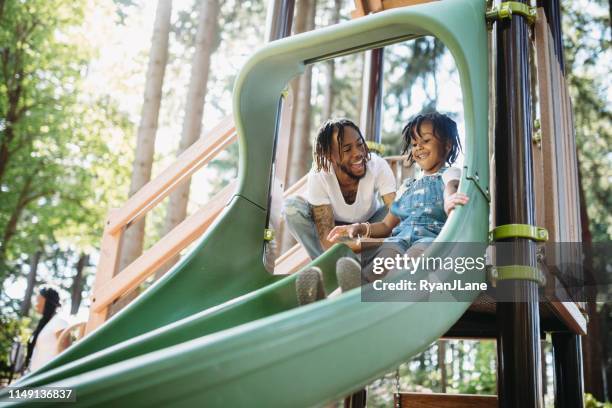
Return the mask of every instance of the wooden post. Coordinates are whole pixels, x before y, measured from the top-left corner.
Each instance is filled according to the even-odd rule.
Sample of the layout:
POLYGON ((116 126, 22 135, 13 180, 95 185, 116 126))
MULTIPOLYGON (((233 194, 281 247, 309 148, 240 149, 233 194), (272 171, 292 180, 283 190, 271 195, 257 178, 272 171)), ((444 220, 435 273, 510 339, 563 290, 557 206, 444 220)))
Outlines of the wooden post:
POLYGON ((351 18, 358 18, 366 15, 370 13, 374 13, 394 8, 410 6, 434 1, 438 0, 355 0, 355 9, 351 13, 351 18))
MULTIPOLYGON (((580 223, 580 193, 578 177, 578 163, 573 128, 571 104, 564 76, 564 62, 561 35, 560 15, 561 11, 558 0, 538 1, 539 7, 535 29, 536 39, 536 48, 542 129, 542 138, 544 173, 543 178, 547 189, 544 221, 554 241, 559 243, 580 242, 583 236, 580 223)), ((552 333, 553 344, 555 377, 555 407, 582 407, 584 390, 581 339, 577 333, 586 334, 585 328, 574 333, 552 333)), ((579 272, 581 276, 561 277, 562 281, 569 279, 584 280, 584 275, 579 272)), ((582 321, 582 316, 568 318, 572 322, 582 321)), ((601 374, 601 370, 594 370, 597 378, 601 374)), ((552 262, 563 263, 562 258, 552 262)), ((562 305, 555 302, 554 306, 562 305)))
MULTIPOLYGON (((96 300, 96 293, 109 282, 110 282, 115 274, 120 254, 121 240, 123 233, 123 228, 114 233, 111 233, 111 219, 120 211, 117 209, 111 209, 108 214, 105 229, 103 235, 100 252, 100 258, 92 291, 92 305, 96 300)), ((107 312, 106 308, 97 312, 91 310, 85 333, 88 334, 103 323, 106 320, 107 312)))

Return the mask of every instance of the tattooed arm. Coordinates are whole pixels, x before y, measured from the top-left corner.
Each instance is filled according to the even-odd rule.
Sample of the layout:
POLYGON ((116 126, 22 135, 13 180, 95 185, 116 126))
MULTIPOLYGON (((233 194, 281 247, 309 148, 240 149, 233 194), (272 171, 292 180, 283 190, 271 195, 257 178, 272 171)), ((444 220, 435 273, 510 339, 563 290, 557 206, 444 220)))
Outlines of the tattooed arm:
POLYGON ((331 205, 312 206, 312 208, 314 221, 323 250, 325 251, 335 244, 337 242, 342 242, 350 248, 356 253, 361 252, 361 243, 355 239, 342 240, 336 239, 333 241, 329 241, 330 233, 335 226, 335 222, 331 205))
POLYGON ((334 219, 333 212, 331 205, 322 205, 318 206, 313 206, 312 209, 314 221, 318 234, 322 247, 325 251, 328 249, 334 244, 326 239, 328 235, 335 225, 334 219))

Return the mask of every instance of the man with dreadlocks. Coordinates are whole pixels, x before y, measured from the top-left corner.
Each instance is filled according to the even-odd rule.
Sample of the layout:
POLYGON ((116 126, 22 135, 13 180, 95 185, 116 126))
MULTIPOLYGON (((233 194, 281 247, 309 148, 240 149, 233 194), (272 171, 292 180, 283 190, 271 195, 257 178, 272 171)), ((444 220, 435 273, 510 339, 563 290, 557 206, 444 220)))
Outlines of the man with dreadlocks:
MULTIPOLYGON (((313 260, 334 244, 326 239, 330 231, 337 225, 365 222, 375 222, 383 219, 395 197, 396 183, 392 170, 385 160, 370 152, 358 127, 349 119, 333 119, 325 122, 321 127, 316 138, 313 169, 308 174, 306 199, 299 197, 291 197, 285 202, 284 214, 289 230, 295 238, 305 249, 313 260)), ((358 249, 355 243, 348 243, 354 250, 358 249)))

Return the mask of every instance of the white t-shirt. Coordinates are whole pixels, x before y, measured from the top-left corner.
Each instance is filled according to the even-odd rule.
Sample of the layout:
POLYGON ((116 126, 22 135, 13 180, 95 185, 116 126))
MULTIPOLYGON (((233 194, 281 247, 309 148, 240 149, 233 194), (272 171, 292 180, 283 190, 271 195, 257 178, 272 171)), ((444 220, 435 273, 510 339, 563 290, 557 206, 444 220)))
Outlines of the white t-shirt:
POLYGON ((35 371, 58 354, 57 346, 58 332, 64 329, 68 326, 68 322, 58 314, 55 314, 43 328, 39 334, 32 355, 30 365, 30 371, 35 371))
POLYGON ((445 186, 451 181, 454 180, 460 180, 462 171, 459 168, 455 167, 449 167, 442 175, 442 179, 445 186))
POLYGON ((346 223, 366 222, 378 209, 381 205, 379 197, 396 192, 396 182, 392 170, 386 161, 377 155, 372 153, 371 158, 367 163, 365 176, 359 180, 357 195, 353 204, 347 204, 344 199, 336 176, 332 166, 329 172, 311 170, 308 175, 306 200, 312 205, 331 205, 333 210, 335 220, 346 223))

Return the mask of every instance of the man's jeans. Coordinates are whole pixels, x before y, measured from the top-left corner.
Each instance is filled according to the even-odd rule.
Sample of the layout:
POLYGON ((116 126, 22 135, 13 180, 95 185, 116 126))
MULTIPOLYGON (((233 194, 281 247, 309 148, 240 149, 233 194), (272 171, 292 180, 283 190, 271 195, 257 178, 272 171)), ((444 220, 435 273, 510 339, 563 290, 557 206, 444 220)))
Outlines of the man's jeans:
MULTIPOLYGON (((285 200, 283 208, 283 216, 290 231, 294 238, 305 248, 311 259, 314 259, 321 255, 324 251, 321 244, 312 213, 312 207, 303 197, 295 196, 285 200)), ((381 206, 370 219, 361 221, 376 222, 382 221, 389 211, 386 206, 381 206)), ((336 225, 346 225, 346 223, 336 221, 336 225)))

